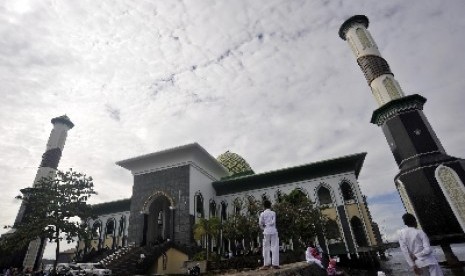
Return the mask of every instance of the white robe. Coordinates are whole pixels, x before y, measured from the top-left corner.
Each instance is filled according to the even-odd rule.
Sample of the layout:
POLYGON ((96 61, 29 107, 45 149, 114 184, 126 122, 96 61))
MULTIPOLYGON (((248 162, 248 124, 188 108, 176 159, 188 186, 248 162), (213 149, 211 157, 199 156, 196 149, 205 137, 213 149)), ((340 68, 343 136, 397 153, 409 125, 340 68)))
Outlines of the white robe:
POLYGON ((264 266, 268 266, 271 265, 275 266, 279 266, 279 243, 278 232, 276 228, 276 216, 275 212, 270 210, 271 209, 267 209, 261 213, 259 217, 259 225, 261 229, 263 229, 264 238, 263 241, 263 250, 264 266))
POLYGON ((429 240, 425 233, 421 230, 411 227, 407 227, 400 230, 399 233, 399 241, 400 247, 404 255, 406 260, 410 267, 416 266, 424 271, 425 275, 443 275, 443 274, 436 259, 430 246, 429 240), (413 254, 417 259, 413 261, 409 254, 413 254))

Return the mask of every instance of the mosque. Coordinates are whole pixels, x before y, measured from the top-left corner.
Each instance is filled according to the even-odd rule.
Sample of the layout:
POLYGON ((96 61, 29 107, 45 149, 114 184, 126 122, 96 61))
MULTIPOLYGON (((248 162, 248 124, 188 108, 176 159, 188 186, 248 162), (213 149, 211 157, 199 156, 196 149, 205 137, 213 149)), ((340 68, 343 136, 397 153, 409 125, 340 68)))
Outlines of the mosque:
MULTIPOLYGON (((132 196, 126 199, 92 205, 97 218, 87 220, 87 224, 94 234, 91 245, 94 250, 131 245, 138 246, 151 245, 160 240, 171 240, 178 244, 190 244, 194 242, 192 228, 198 219, 217 216, 224 222, 235 210, 235 202, 251 197, 261 201, 267 199, 275 203, 282 194, 287 194, 296 189, 300 190, 312 200, 333 223, 340 235, 340 239, 327 239, 322 235, 316 240, 323 249, 331 254, 358 253, 378 244, 380 240, 378 228, 373 222, 364 196, 359 186, 358 179, 366 154, 362 153, 285 168, 263 173, 255 173, 245 159, 235 153, 228 151, 215 158, 197 143, 193 143, 120 161, 116 164, 130 171, 133 176, 132 196)), ((223 252, 231 250, 231 241, 223 239, 218 245, 216 240, 209 246, 223 252)), ((82 241, 79 248, 83 249, 82 241)), ((187 254, 183 259, 187 261, 187 254)))

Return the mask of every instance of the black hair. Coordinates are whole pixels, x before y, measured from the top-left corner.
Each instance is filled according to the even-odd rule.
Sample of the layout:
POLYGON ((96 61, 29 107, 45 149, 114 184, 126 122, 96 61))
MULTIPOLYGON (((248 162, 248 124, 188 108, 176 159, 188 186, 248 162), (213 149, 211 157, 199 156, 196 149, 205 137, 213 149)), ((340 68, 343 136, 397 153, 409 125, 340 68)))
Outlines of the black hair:
POLYGON ((265 200, 263 203, 263 206, 267 209, 271 208, 271 202, 269 200, 265 200))
POLYGON ((409 213, 405 213, 402 217, 404 224, 409 227, 414 227, 415 229, 418 225, 415 216, 409 213))

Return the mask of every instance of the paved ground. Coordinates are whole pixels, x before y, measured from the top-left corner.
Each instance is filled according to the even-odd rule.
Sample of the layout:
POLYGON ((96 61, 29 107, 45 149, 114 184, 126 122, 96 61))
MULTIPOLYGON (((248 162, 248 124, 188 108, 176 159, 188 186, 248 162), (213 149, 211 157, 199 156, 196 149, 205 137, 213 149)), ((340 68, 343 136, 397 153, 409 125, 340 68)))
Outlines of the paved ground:
POLYGON ((296 263, 288 264, 280 266, 280 269, 258 270, 259 269, 254 270, 236 271, 238 270, 220 271, 211 275, 227 275, 231 276, 235 275, 240 276, 255 276, 280 275, 280 276, 284 275, 288 276, 299 275, 317 276, 322 275, 327 275, 324 271, 320 270, 316 267, 308 265, 306 262, 300 262, 296 263))

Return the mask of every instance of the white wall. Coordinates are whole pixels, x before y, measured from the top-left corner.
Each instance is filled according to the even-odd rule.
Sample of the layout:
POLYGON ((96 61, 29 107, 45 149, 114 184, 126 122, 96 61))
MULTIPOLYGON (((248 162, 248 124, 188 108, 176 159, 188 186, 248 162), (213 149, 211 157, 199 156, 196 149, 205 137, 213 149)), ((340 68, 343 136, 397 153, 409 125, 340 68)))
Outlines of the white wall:
POLYGON ((208 218, 209 207, 209 203, 210 199, 215 197, 216 193, 212 185, 212 182, 217 180, 205 172, 200 168, 194 164, 190 164, 190 180, 189 191, 190 195, 189 208, 189 214, 196 215, 195 208, 195 197, 194 197, 197 192, 201 193, 203 197, 203 201, 204 213, 205 217, 208 218))

